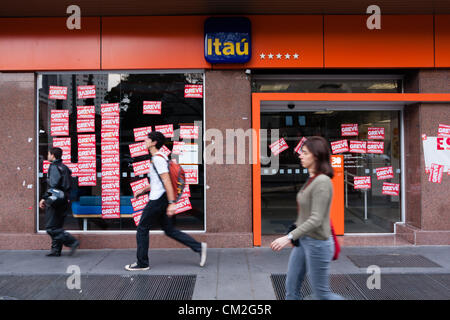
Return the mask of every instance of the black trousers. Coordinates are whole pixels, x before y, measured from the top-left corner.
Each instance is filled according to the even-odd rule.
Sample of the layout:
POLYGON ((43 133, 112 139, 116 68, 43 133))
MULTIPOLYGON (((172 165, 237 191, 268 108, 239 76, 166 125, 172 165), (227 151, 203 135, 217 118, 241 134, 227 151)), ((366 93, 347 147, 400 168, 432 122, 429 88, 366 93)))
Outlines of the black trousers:
POLYGON ((189 247, 196 252, 201 252, 201 243, 197 241, 187 234, 178 230, 173 227, 172 220, 167 216, 166 211, 169 204, 165 193, 158 199, 149 201, 144 209, 138 226, 136 235, 137 245, 137 263, 139 267, 149 267, 149 261, 148 255, 149 245, 149 233, 150 229, 158 222, 166 235, 183 244, 189 247))
POLYGON ((63 245, 70 247, 76 240, 70 233, 66 232, 63 228, 64 221, 69 207, 69 203, 56 207, 47 206, 46 209, 45 219, 46 223, 45 227, 47 232, 52 240, 51 250, 60 253, 62 249, 63 245))

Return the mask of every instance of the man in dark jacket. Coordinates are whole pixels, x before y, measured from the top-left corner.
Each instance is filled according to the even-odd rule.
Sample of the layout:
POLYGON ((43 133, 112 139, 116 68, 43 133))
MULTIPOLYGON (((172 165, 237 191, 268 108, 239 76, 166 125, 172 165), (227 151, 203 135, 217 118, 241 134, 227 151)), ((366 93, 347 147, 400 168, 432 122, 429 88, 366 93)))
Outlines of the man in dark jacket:
POLYGON ((67 181, 71 174, 70 169, 62 163, 62 148, 51 148, 48 153, 48 159, 51 163, 48 170, 47 187, 47 191, 39 203, 39 207, 46 210, 45 218, 46 224, 45 229, 52 239, 51 252, 46 256, 56 257, 61 255, 63 245, 71 248, 70 255, 75 252, 79 245, 79 241, 74 238, 70 233, 64 231, 63 226, 67 211, 70 209, 69 196, 70 181, 67 181), (65 194, 62 198, 57 196, 59 190, 65 194))

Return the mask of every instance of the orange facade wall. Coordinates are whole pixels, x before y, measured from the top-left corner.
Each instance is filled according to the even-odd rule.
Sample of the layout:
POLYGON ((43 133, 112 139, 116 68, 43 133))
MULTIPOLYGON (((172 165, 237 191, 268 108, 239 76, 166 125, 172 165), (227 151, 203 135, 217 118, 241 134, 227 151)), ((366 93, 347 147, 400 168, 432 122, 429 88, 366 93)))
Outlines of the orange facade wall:
POLYGON ((435 66, 438 68, 450 68, 450 15, 435 15, 435 35, 436 33, 435 40, 435 66))
POLYGON ((415 15, 395 16, 383 15, 381 19, 381 30, 368 30, 366 26, 367 15, 305 16, 281 16, 248 16, 252 23, 252 59, 249 63, 234 65, 211 65, 204 59, 204 22, 207 16, 125 17, 81 18, 82 30, 67 30, 65 18, 10 18, 0 19, 0 71, 43 70, 102 70, 125 69, 198 69, 221 68, 431 68, 450 68, 450 15, 415 15))
POLYGON ((252 24, 252 58, 250 62, 244 65, 244 68, 323 68, 323 16, 249 16, 252 24), (269 53, 275 55, 270 59, 269 53), (277 54, 281 54, 281 58, 277 58, 277 54))
POLYGON ((69 30, 66 26, 66 18, 10 18, 0 19, 0 70, 72 70, 83 70, 88 69, 97 70, 101 68, 100 61, 100 18, 82 18, 81 30, 69 30))
POLYGON ((433 15, 419 15, 398 16, 381 15, 381 29, 369 30, 366 26, 367 16, 325 16, 324 31, 324 42, 325 68, 421 68, 434 67, 433 15))
POLYGON ((102 18, 102 69, 162 69, 191 68, 211 68, 204 58, 203 51, 203 26, 206 16, 192 16, 190 17, 120 17, 102 18))

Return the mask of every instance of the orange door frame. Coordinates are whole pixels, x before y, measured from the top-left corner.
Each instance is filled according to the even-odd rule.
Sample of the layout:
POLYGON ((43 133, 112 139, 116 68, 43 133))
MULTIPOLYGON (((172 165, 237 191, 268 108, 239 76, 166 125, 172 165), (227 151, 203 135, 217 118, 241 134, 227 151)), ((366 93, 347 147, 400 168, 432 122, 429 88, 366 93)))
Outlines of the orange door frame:
POLYGON ((260 142, 260 113, 262 101, 300 101, 325 102, 392 102, 408 104, 415 103, 450 103, 450 93, 444 93, 437 94, 433 93, 340 93, 252 93, 252 126, 255 133, 256 139, 253 139, 253 150, 256 161, 254 160, 252 173, 253 193, 253 238, 254 246, 261 246, 261 183, 260 142))

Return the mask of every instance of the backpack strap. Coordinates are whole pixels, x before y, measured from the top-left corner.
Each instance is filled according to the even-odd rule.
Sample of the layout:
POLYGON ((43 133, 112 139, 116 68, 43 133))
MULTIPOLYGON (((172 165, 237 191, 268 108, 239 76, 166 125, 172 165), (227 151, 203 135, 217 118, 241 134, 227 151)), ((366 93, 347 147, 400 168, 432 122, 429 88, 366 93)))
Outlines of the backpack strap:
MULTIPOLYGON (((160 175, 153 162, 152 160, 151 162, 154 169, 157 174, 158 177, 161 182, 161 185, 162 183, 164 190, 165 188, 165 187, 160 175)), ((155 154, 155 156, 158 156, 164 159, 165 161, 165 159, 162 155, 158 154, 155 154)), ((167 162, 169 164, 168 162, 170 161, 168 159, 167 162)))

